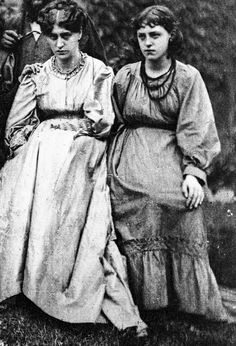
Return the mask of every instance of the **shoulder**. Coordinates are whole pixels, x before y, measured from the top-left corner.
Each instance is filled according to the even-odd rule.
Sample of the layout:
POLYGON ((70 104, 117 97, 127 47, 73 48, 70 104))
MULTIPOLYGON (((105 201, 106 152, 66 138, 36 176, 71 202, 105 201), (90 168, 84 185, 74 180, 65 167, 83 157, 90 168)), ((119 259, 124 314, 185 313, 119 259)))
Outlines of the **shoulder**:
POLYGON ((21 83, 21 85, 34 85, 35 88, 41 85, 46 80, 48 80, 51 68, 50 69, 51 63, 51 58, 44 63, 42 65, 39 72, 37 73, 33 73, 26 75, 23 79, 21 83))
POLYGON ((120 81, 125 82, 125 80, 130 79, 132 75, 133 76, 137 74, 137 71, 139 71, 141 62, 139 61, 140 62, 131 63, 124 66, 118 71, 115 77, 115 81, 118 82, 120 81))
POLYGON ((190 82, 196 79, 197 78, 201 77, 200 73, 197 68, 189 64, 185 64, 177 60, 176 63, 176 77, 181 80, 190 82))
POLYGON ((94 74, 97 75, 97 74, 101 74, 105 77, 113 77, 114 73, 113 74, 113 69, 109 66, 105 65, 105 63, 104 62, 85 53, 84 52, 85 63, 87 63, 89 67, 90 67, 94 70, 94 74))
POLYGON ((176 61, 176 75, 174 84, 181 94, 181 92, 185 93, 190 89, 194 88, 196 89, 200 88, 205 87, 205 84, 201 75, 198 69, 193 66, 189 64, 185 64, 179 61, 176 61))

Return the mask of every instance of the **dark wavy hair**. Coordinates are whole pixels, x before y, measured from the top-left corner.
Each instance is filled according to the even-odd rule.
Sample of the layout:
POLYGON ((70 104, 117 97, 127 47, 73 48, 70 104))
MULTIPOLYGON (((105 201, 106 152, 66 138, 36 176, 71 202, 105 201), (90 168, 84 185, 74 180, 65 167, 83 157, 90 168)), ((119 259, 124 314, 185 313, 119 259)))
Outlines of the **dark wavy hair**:
POLYGON ((159 25, 163 27, 167 32, 171 34, 171 37, 169 42, 168 51, 168 56, 172 57, 181 52, 182 49, 183 37, 182 33, 179 28, 179 22, 173 12, 168 8, 164 6, 155 5, 148 7, 141 12, 133 18, 132 22, 134 37, 135 35, 134 41, 137 48, 138 43, 136 35, 138 30, 143 27, 147 25, 153 27, 159 25))
POLYGON ((87 23, 87 16, 85 12, 81 9, 75 1, 69 0, 56 0, 51 2, 41 10, 38 16, 37 22, 40 24, 42 32, 46 35, 48 35, 52 32, 54 24, 59 24, 57 25, 65 29, 75 33, 80 31, 84 29, 87 23), (60 11, 59 20, 58 19, 58 11, 60 11))
POLYGON ((39 6, 32 5, 32 0, 24 0, 22 6, 24 12, 25 10, 25 12, 29 18, 33 21, 37 20, 38 14, 41 9, 49 3, 49 0, 42 0, 42 4, 37 5, 39 6))

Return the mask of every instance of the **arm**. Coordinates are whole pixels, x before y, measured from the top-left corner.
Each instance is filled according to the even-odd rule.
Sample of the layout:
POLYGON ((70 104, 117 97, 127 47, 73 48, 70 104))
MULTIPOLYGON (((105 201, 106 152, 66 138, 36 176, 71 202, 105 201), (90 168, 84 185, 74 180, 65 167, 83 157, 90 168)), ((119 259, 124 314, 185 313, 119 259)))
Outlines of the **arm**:
POLYGON ((26 76, 19 87, 17 92, 11 109, 6 123, 5 140, 6 145, 9 147, 10 153, 14 153, 14 151, 26 143, 29 136, 32 132, 38 125, 39 121, 36 114, 36 86, 34 82, 30 76, 26 76))
POLYGON ((183 175, 185 179, 183 185, 183 192, 187 200, 187 205, 192 208, 193 206, 197 207, 203 201, 203 189, 200 187, 206 183, 206 177, 213 159, 220 151, 220 144, 215 124, 211 103, 204 83, 199 72, 193 68, 193 75, 188 79, 185 92, 181 104, 176 133, 177 137, 177 142, 183 154, 183 159, 182 163, 183 167, 183 175))
POLYGON ((19 38, 18 39, 18 34, 13 30, 4 30, 2 34, 1 35, 0 46, 5 49, 12 51, 15 47, 17 43, 19 38))
POLYGON ((113 107, 115 114, 115 122, 113 128, 113 129, 114 134, 119 127, 123 124, 122 113, 123 113, 123 109, 126 98, 127 93, 130 83, 131 70, 129 65, 125 66, 119 70, 114 79, 113 85, 112 96, 112 101, 113 107))
POLYGON ((93 83, 84 103, 83 109, 85 114, 85 119, 89 120, 91 127, 91 135, 99 139, 107 137, 109 135, 114 119, 114 114, 111 101, 111 87, 113 76, 113 72, 111 68, 104 65, 102 65, 99 69, 95 75, 93 83))

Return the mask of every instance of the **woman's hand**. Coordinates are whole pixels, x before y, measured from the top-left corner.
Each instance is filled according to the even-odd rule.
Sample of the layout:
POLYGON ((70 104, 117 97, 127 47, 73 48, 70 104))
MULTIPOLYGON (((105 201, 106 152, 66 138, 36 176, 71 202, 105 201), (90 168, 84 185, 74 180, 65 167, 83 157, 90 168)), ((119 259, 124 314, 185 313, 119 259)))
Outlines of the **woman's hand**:
POLYGON ((204 192, 202 187, 195 176, 191 175, 186 175, 182 185, 182 191, 186 199, 186 205, 189 209, 196 208, 200 205, 202 204, 204 197, 204 192))
POLYGON ((9 49, 13 49, 17 43, 19 38, 18 34, 13 30, 5 30, 2 36, 1 40, 1 44, 4 48, 9 49))
POLYGON ((42 68, 43 64, 39 63, 35 63, 30 65, 25 65, 25 66, 19 78, 18 78, 20 83, 21 83, 23 79, 26 75, 33 74, 31 73, 35 74, 39 73, 41 68, 42 68))

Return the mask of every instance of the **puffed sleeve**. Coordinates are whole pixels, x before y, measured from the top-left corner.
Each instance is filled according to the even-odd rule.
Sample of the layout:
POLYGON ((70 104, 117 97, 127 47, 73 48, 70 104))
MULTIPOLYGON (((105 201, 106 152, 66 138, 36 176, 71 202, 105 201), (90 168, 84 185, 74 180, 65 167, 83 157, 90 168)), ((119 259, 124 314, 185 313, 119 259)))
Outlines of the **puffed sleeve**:
POLYGON ((39 124, 39 120, 36 113, 36 85, 31 76, 27 75, 23 80, 18 89, 13 103, 7 120, 5 134, 5 142, 11 151, 15 150, 22 145, 26 143, 29 136, 32 132, 39 124))
POLYGON ((130 82, 131 70, 130 65, 125 65, 127 66, 122 67, 117 73, 114 79, 112 91, 112 100, 113 106, 115 113, 115 124, 118 125, 123 122, 122 117, 123 109, 126 98, 126 97, 130 82))
POLYGON ((95 74, 92 86, 85 100, 83 108, 85 116, 91 123, 92 135, 97 138, 104 138, 108 136, 110 132, 114 119, 114 114, 112 105, 111 100, 111 88, 113 77, 113 72, 111 68, 102 63, 95 74))
POLYGON ((183 99, 182 99, 176 133, 177 137, 177 142, 183 154, 183 174, 185 175, 190 174, 195 176, 204 183, 206 182, 206 176, 213 159, 220 151, 220 145, 211 104, 207 90, 203 80, 199 72, 195 68, 191 67, 192 71, 192 76, 188 80, 186 90, 183 99))

